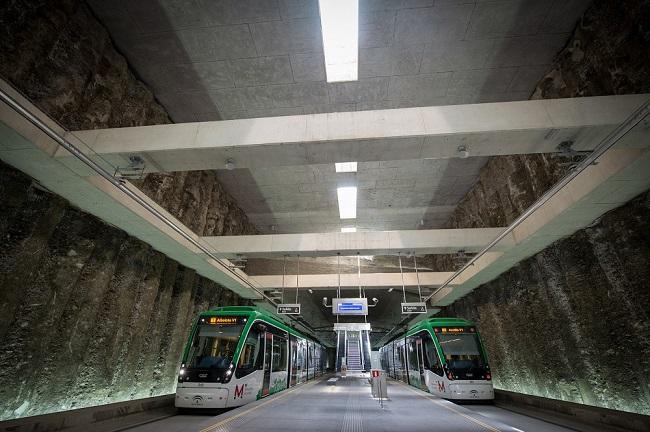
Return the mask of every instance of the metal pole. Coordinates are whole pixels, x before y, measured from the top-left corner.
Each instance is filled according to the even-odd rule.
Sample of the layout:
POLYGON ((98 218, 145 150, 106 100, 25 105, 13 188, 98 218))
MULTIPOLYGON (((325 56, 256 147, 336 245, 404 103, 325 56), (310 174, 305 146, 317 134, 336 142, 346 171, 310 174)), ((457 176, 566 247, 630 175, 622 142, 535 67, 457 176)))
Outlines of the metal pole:
POLYGON ((398 254, 399 265, 400 271, 402 284, 403 292, 403 300, 406 304, 405 288, 404 279, 403 273, 401 256, 401 252, 399 253, 398 254))
POLYGON ((297 255, 297 265, 296 284, 296 291, 295 302, 297 305, 298 301, 299 281, 299 266, 300 262, 299 259, 299 255, 297 255))
POLYGON ((361 290, 360 265, 360 256, 358 251, 357 255, 358 273, 358 278, 359 298, 363 297, 362 296, 361 290))
POLYGON ((620 139, 637 125, 647 116, 650 111, 650 99, 643 104, 627 119, 606 137, 601 142, 593 151, 570 172, 546 192, 534 203, 528 208, 518 217, 492 241, 450 277, 439 287, 423 300, 426 302, 434 296, 460 275, 464 271, 471 266, 482 256, 498 243, 524 221, 528 217, 543 205, 583 171, 596 162, 599 157, 616 144, 616 142, 620 139))
POLYGON ((283 266, 282 285, 282 290, 281 299, 282 304, 284 304, 284 296, 285 284, 286 264, 286 255, 284 255, 283 258, 283 266))
POLYGON ((337 294, 337 298, 340 298, 341 282, 340 263, 340 253, 337 253, 337 265, 338 281, 337 294))
POLYGON ((421 302, 422 300, 420 283, 419 278, 418 268, 417 265, 417 261, 415 253, 413 255, 415 271, 416 275, 418 290, 419 297, 418 295, 418 301, 421 302))

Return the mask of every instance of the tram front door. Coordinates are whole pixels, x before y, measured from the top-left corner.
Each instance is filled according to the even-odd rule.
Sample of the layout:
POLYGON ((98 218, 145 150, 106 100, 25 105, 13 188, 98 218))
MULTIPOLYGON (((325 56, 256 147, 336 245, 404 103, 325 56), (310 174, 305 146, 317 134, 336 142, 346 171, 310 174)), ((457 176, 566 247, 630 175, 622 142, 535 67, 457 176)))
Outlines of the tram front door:
POLYGON ((421 338, 416 338, 416 347, 418 362, 418 367, 420 375, 420 381, 419 385, 422 390, 427 390, 425 379, 425 368, 424 361, 423 342, 421 338))
POLYGON ((264 356, 264 365, 262 389, 262 396, 268 396, 270 392, 271 367, 272 351, 272 333, 267 332, 265 333, 264 356))

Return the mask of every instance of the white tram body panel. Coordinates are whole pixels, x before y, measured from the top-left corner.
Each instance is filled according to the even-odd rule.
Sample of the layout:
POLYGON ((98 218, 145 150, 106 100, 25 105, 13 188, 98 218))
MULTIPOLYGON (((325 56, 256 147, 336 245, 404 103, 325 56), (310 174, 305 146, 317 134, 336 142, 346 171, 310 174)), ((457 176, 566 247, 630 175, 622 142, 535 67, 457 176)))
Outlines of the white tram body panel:
POLYGON ((398 337, 380 349, 382 368, 393 378, 446 399, 464 401, 490 401, 494 399, 494 392, 487 357, 479 336, 473 323, 459 319, 444 318, 439 320, 433 319, 425 321, 402 336, 398 337))
POLYGON ((325 356, 323 347, 318 344, 284 328, 266 318, 261 317, 251 308, 228 307, 224 315, 216 316, 202 314, 191 334, 179 373, 174 406, 181 408, 202 408, 215 409, 241 406, 323 374, 325 356))
POLYGON ((446 399, 455 400, 494 400, 494 395, 493 386, 491 381, 482 380, 460 381, 451 381, 445 376, 441 376, 431 371, 426 370, 425 373, 425 384, 428 391, 433 394, 446 399))

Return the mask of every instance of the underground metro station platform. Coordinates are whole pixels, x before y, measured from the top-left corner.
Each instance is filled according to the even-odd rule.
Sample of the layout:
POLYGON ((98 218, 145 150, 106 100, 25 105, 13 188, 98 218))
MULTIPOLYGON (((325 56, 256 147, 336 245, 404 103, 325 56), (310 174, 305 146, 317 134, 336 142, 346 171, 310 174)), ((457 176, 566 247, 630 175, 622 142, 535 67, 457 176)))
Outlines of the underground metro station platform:
POLYGON ((117 431, 332 430, 649 431, 650 422, 650 73, 647 0, 114 0, 14 0, 0 4, 0 431, 117 431))

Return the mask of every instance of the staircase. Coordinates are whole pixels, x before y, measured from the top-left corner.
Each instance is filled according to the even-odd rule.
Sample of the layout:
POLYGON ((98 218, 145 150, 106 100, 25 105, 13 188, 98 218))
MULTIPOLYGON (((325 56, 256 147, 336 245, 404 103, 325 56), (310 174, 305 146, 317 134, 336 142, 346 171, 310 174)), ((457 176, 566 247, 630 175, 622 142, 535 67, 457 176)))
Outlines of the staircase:
POLYGON ((360 371, 364 369, 361 362, 361 356, 360 349, 359 340, 355 338, 350 338, 347 342, 347 355, 346 359, 347 367, 349 371, 360 371))

